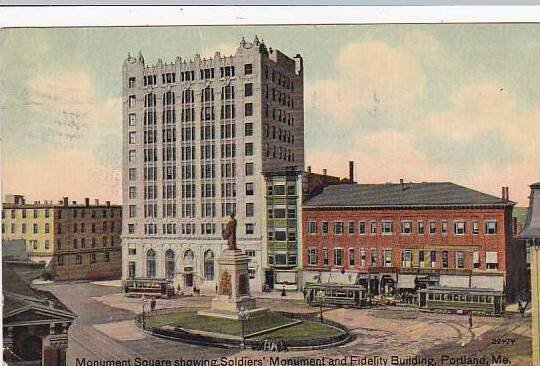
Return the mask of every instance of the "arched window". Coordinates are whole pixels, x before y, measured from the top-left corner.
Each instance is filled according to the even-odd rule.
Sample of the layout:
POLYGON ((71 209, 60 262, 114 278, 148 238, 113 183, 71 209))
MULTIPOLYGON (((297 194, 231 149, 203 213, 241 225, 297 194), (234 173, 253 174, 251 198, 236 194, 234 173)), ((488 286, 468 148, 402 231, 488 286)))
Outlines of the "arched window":
POLYGON ((169 279, 173 279, 175 275, 175 255, 173 249, 168 249, 165 254, 166 278, 169 279))
POLYGON ((152 278, 156 277, 156 255, 155 250, 151 249, 147 251, 147 260, 146 258, 147 264, 147 277, 152 278))
POLYGON ((184 266, 191 267, 193 267, 194 261, 194 254, 192 250, 188 249, 184 254, 184 266))
POLYGON ((213 281, 214 279, 214 253, 210 250, 209 250, 205 252, 204 257, 204 280, 209 281, 213 281))

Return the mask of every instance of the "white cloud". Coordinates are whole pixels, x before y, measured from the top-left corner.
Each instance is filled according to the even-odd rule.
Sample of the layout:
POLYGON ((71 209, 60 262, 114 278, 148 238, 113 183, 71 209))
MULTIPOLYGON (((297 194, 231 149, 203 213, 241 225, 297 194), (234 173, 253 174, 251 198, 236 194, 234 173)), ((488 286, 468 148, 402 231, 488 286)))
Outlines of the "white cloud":
MULTIPOLYGON (((347 160, 356 161, 358 181, 367 183, 397 181, 402 177, 407 181, 450 181, 499 196, 500 186, 510 186, 512 198, 527 205, 528 182, 538 181, 540 174, 538 159, 540 155, 540 106, 533 110, 524 110, 517 102, 517 91, 501 87, 497 80, 465 84, 452 93, 447 104, 442 101, 437 109, 420 118, 418 101, 425 97, 425 86, 435 75, 428 79, 421 65, 441 58, 442 49, 436 39, 422 32, 412 32, 403 36, 402 43, 394 47, 378 42, 359 42, 348 44, 337 54, 335 74, 332 69, 327 73, 336 76, 306 85, 306 110, 313 116, 323 116, 316 122, 330 125, 324 130, 347 129, 347 144, 353 148, 342 152, 335 146, 308 152, 306 164, 317 170, 328 168, 328 173, 344 177, 348 175, 347 160), (496 136, 491 148, 475 149, 475 143, 487 136, 496 136), (456 158, 447 150, 454 142, 467 151, 456 158), (380 125, 361 128, 376 113, 381 114, 380 125), (432 158, 434 153, 445 158, 438 161, 432 158), (492 150, 494 155, 491 160, 488 155, 492 150), (510 156, 496 154, 515 154, 510 156)), ((445 70, 446 66, 440 63, 439 70, 445 70)), ((460 60, 445 60, 451 64, 460 60)))
POLYGON ((381 42, 360 42, 349 44, 339 52, 336 62, 336 74, 331 69, 329 73, 336 78, 326 79, 306 85, 306 108, 313 113, 319 112, 325 116, 333 118, 333 122, 345 125, 351 124, 357 115, 364 113, 375 113, 379 112, 396 117, 400 115, 409 115, 414 114, 414 102, 423 91, 425 80, 424 74, 415 57, 399 48, 395 48, 381 42))
MULTIPOLYGON (((4 192, 24 193, 37 199, 56 198, 68 194, 81 197, 91 196, 98 198, 121 201, 120 191, 121 143, 122 120, 121 111, 121 98, 109 98, 101 101, 96 96, 94 83, 86 72, 78 70, 67 70, 57 75, 39 75, 28 80, 23 106, 23 114, 27 116, 31 110, 36 117, 32 122, 39 133, 22 136, 26 145, 39 144, 39 152, 29 156, 26 150, 25 155, 18 150, 4 150, 2 155, 3 167, 2 179, 4 192), (109 140, 118 143, 108 145, 109 140)), ((15 142, 11 140, 9 146, 14 146, 15 142)))

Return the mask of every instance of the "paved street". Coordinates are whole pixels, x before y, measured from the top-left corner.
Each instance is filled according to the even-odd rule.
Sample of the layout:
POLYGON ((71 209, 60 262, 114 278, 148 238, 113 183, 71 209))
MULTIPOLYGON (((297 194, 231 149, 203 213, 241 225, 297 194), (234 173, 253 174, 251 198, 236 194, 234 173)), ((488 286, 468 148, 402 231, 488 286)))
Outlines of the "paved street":
MULTIPOLYGON (((350 355, 390 357, 396 354, 404 357, 422 354, 439 357, 445 353, 478 354, 484 350, 501 351, 513 357, 512 365, 527 365, 530 351, 530 320, 523 320, 513 314, 511 318, 475 317, 473 330, 468 330, 468 317, 457 315, 424 313, 412 308, 391 307, 366 310, 352 309, 325 309, 325 317, 348 326, 358 338, 345 346, 316 351, 292 352, 278 356, 290 358, 336 357, 350 355), (490 345, 492 340, 501 336, 516 339, 516 344, 494 347, 490 345)), ((190 345, 158 338, 145 334, 135 327, 133 321, 134 313, 142 311, 140 299, 123 297, 120 287, 91 283, 62 283, 43 286, 57 296, 78 315, 77 321, 70 329, 68 357, 69 365, 75 365, 75 359, 84 357, 88 360, 119 360, 138 357, 149 359, 163 358, 168 359, 192 359, 242 356, 259 357, 263 354, 248 350, 242 351, 190 345)), ((274 310, 305 312, 315 312, 319 309, 306 305, 298 295, 284 298, 265 294, 265 298, 257 299, 259 305, 269 307, 274 310)), ((212 296, 202 296, 170 300, 157 300, 157 308, 184 307, 209 307, 212 296)))

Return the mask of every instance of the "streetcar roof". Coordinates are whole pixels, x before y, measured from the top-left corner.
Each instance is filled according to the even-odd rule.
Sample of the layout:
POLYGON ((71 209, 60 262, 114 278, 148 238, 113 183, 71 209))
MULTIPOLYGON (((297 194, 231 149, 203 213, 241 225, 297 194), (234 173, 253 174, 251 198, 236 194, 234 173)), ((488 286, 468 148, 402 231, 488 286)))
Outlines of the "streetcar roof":
POLYGON ((470 293, 477 293, 498 295, 502 295, 502 292, 489 288, 462 287, 437 286, 428 286, 428 289, 421 289, 417 291, 422 292, 437 292, 470 293))
POLYGON ((363 290, 367 289, 364 286, 360 285, 350 285, 335 283, 326 283, 324 284, 309 284, 305 287, 308 288, 317 288, 321 289, 325 288, 342 289, 359 290, 363 290))

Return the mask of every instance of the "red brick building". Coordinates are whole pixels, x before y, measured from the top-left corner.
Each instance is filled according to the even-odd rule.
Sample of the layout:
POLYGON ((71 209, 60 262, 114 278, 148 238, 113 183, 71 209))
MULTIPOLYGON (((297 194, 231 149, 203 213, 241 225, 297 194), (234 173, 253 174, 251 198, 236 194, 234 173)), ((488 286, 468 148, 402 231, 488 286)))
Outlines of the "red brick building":
POLYGON ((374 294, 387 291, 412 291, 427 284, 466 287, 491 288, 511 294, 516 286, 513 282, 514 274, 518 269, 513 266, 512 259, 518 255, 519 247, 512 244, 512 208, 515 204, 508 199, 508 189, 503 189, 503 197, 499 198, 451 183, 403 183, 399 184, 346 184, 327 186, 322 193, 306 201, 303 206, 302 260, 304 271, 304 282, 332 282, 359 283, 365 285, 374 294))

